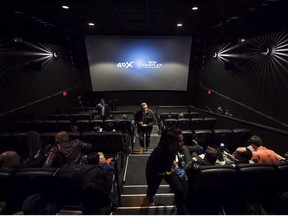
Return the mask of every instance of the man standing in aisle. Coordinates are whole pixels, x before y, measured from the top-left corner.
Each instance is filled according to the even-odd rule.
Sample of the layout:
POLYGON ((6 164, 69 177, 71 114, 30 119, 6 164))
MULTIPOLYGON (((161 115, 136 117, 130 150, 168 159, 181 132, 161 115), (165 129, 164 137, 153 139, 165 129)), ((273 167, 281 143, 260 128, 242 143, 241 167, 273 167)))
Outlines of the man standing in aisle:
POLYGON ((135 121, 138 127, 138 131, 140 147, 140 154, 142 154, 144 149, 144 137, 146 134, 146 142, 145 140, 146 147, 146 151, 148 150, 150 142, 150 138, 153 127, 153 126, 155 123, 156 122, 154 112, 150 109, 148 109, 148 106, 146 102, 142 102, 140 106, 141 106, 141 110, 137 111, 135 117, 135 121))

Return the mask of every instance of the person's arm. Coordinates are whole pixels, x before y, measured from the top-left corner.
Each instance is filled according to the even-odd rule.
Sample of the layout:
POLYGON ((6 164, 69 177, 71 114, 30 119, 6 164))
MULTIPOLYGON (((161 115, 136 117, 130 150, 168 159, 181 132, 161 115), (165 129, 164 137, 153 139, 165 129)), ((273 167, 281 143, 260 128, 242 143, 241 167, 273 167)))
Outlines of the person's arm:
POLYGON ((150 122, 146 123, 146 127, 152 127, 155 123, 156 125, 156 119, 153 111, 151 110, 148 111, 149 117, 149 121, 150 122))
POLYGON ((48 155, 46 160, 43 165, 43 168, 53 167, 51 166, 53 165, 55 160, 56 160, 57 155, 51 148, 51 150, 48 155))

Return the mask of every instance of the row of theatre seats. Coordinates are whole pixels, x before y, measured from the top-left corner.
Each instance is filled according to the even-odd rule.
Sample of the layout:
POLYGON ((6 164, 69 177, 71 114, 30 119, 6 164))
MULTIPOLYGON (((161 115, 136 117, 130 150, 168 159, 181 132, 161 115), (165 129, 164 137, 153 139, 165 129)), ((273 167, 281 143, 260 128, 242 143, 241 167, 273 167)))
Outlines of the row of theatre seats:
POLYGON ((238 164, 234 167, 226 165, 218 165, 200 166, 190 177, 193 181, 193 182, 189 180, 188 206, 190 214, 205 214, 209 215, 218 214, 226 214, 230 215, 235 214, 239 215, 244 214, 288 214, 287 210, 283 209, 280 203, 286 203, 287 207, 288 200, 283 200, 279 201, 279 195, 288 192, 288 162, 282 162, 275 164, 238 164))
POLYGON ((36 131, 40 133, 43 132, 48 132, 71 131, 77 131, 82 132, 87 131, 91 131, 95 130, 95 127, 99 127, 106 131, 112 131, 113 129, 121 131, 127 133, 132 134, 133 130, 132 120, 118 119, 109 119, 104 121, 100 120, 92 120, 82 119, 74 121, 70 120, 36 120, 16 121, 16 127, 17 131, 25 132, 32 131, 36 131))
MULTIPOLYGON (((118 152, 122 152, 126 153, 129 149, 131 138, 129 135, 120 131, 116 131, 114 132, 82 132, 84 133, 76 132, 69 132, 69 136, 71 140, 80 139, 85 142, 91 143, 94 151, 101 152, 105 154, 117 154, 118 152)), ((11 150, 17 151, 21 155, 28 155, 28 136, 29 132, 15 132, 13 133, 0 133, 0 152, 11 150)), ((40 138, 44 146, 54 143, 57 132, 46 132, 40 134, 40 138)))
MULTIPOLYGON (((49 212, 45 212, 44 214, 57 214, 62 209, 69 211, 69 214, 74 214, 70 207, 73 206, 74 210, 80 211, 84 211, 83 214, 104 214, 101 210, 105 209, 105 214, 111 213, 111 208, 118 205, 120 195, 118 183, 115 179, 115 176, 112 177, 98 169, 94 169, 91 180, 83 178, 92 168, 92 166, 83 164, 85 165, 75 165, 75 167, 49 168, 20 168, 16 170, 8 169, 0 169, 0 200, 5 201, 7 205, 1 213, 11 215, 22 210, 22 206, 25 199, 28 195, 41 194, 43 198, 50 203, 54 203, 49 212)), ((45 206, 36 205, 36 200, 30 200, 30 205, 39 210, 45 206)), ((36 212, 27 214, 38 214, 36 212)))
POLYGON ((193 132, 190 130, 183 130, 182 132, 184 139, 184 144, 187 145, 194 145, 192 140, 193 138, 199 143, 197 144, 201 145, 205 150, 208 145, 218 148, 222 142, 226 146, 224 147, 230 151, 230 152, 234 152, 237 147, 245 145, 245 143, 251 135, 251 130, 246 128, 235 128, 233 129, 202 129, 194 130, 193 132))

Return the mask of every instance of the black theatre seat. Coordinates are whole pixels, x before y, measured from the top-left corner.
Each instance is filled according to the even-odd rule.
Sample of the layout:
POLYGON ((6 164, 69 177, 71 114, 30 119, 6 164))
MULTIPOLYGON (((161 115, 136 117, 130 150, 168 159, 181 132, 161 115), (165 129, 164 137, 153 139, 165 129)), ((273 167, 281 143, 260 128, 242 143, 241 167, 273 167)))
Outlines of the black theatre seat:
POLYGON ((205 214, 214 215, 218 214, 222 208, 222 206, 227 198, 230 199, 230 196, 233 191, 231 191, 231 188, 235 187, 236 177, 236 171, 233 166, 219 165, 212 165, 208 166, 202 165, 192 172, 191 177, 187 171, 189 177, 189 183, 188 214, 205 214))
POLYGON ((91 143, 93 147, 93 151, 102 152, 105 150, 103 144, 102 133, 100 132, 83 132, 81 136, 81 140, 85 141, 83 142, 91 143))

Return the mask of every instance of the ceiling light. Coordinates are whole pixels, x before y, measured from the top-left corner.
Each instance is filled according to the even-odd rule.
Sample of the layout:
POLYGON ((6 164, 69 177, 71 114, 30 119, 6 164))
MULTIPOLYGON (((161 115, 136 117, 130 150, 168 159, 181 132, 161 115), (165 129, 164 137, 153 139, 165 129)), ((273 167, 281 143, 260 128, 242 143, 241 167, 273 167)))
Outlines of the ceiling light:
POLYGON ((89 22, 88 25, 90 26, 94 26, 95 24, 91 22, 89 22))
POLYGON ((184 25, 181 23, 177 23, 177 27, 182 27, 184 25))
POLYGON ((65 9, 69 9, 69 6, 65 5, 62 5, 62 8, 65 9))
POLYGON ((199 7, 196 6, 192 7, 192 10, 198 10, 198 8, 199 7))

